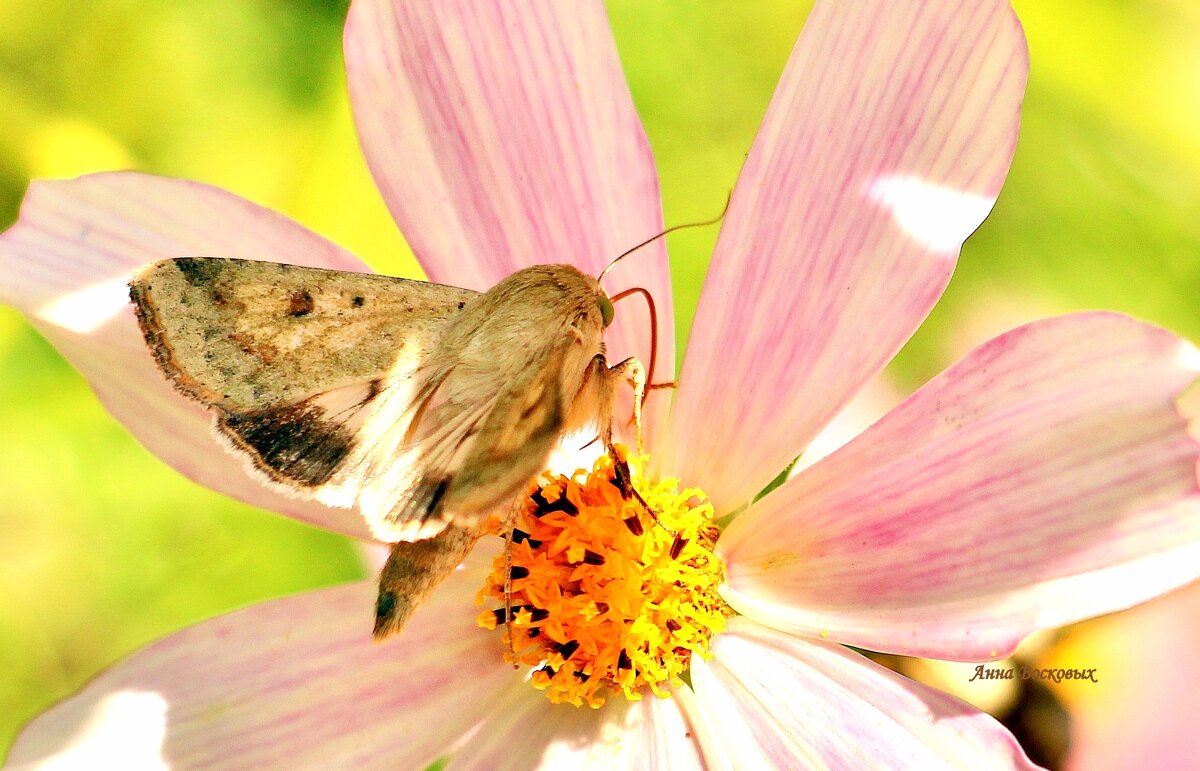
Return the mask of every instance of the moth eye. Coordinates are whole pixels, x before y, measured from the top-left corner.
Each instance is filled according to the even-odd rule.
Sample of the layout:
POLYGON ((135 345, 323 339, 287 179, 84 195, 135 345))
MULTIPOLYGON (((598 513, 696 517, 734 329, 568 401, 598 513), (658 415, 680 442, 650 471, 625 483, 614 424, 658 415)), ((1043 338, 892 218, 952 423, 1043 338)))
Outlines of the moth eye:
POLYGON ((601 313, 603 327, 606 328, 612 323, 614 316, 614 307, 610 300, 605 294, 601 293, 598 300, 598 306, 601 313))

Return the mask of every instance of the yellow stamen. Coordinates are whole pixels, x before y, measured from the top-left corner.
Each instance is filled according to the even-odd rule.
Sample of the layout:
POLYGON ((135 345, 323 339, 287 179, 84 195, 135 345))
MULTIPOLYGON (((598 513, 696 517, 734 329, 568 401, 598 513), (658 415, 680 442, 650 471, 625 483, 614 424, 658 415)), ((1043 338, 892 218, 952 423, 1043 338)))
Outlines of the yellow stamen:
MULTIPOLYGON (((645 458, 628 458, 636 493, 621 489, 612 458, 605 454, 590 472, 579 470, 569 478, 547 474, 531 487, 516 514, 510 558, 500 555, 479 596, 500 605, 481 614, 478 624, 491 630, 501 626, 515 662, 533 667, 531 682, 553 702, 600 707, 610 691, 637 701, 644 687, 664 697, 669 686, 679 686, 693 653, 708 658, 710 636, 723 630, 729 610, 717 594, 724 568, 712 552, 718 535, 711 504, 700 489, 678 490, 677 479, 649 481, 640 477, 645 458), (510 584, 512 619, 505 619, 505 584, 510 584)), ((627 450, 616 448, 623 461, 627 450)))

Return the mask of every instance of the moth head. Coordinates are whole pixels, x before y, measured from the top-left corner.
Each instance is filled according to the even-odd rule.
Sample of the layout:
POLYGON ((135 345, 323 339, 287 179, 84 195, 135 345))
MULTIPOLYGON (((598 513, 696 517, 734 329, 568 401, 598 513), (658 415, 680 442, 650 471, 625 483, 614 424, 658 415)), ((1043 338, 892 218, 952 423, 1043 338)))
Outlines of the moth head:
POLYGON ((602 327, 607 328, 612 322, 614 318, 614 307, 612 302, 606 294, 601 290, 598 296, 598 307, 600 311, 602 322, 602 327))

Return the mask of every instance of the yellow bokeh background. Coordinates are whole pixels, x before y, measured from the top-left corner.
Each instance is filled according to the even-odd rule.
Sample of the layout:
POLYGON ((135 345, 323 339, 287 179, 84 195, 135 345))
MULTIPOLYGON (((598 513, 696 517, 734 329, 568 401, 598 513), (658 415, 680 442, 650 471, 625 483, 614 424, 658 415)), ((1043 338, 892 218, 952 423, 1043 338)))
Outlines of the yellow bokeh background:
MULTIPOLYGON (((351 250, 382 272, 419 277, 417 266, 377 195, 359 153, 349 115, 340 47, 346 0, 6 0, 0 4, 0 228, 14 221, 28 179, 128 168, 213 183, 285 213, 351 250)), ((995 212, 965 248, 953 283, 931 318, 885 374, 897 394, 910 391, 977 342, 1031 318, 1082 308, 1120 309, 1200 341, 1200 9, 1194 0, 1015 0, 1031 44, 1032 70, 1017 158, 995 212)), ((367 575, 357 546, 344 539, 239 504, 188 483, 144 451, 100 408, 84 382, 12 309, 0 308, 0 672, 0 754, 23 723, 134 648, 192 622, 250 602, 367 575)), ((723 205, 808 8, 804 2, 610 0, 608 6, 623 63, 657 158, 668 224, 707 219, 723 205)), ((1116 685, 1079 686, 1059 696, 1072 715, 1098 714, 1138 683, 1138 654, 1111 655, 1114 618, 1075 630, 1039 656, 1087 667, 1089 655, 1125 672, 1116 685)), ((679 232, 670 238, 680 331, 687 331, 716 229, 679 232)), ((1155 640, 1135 637, 1118 649, 1153 656, 1155 640)), ((1177 631, 1200 642, 1200 619, 1182 614, 1177 631)))

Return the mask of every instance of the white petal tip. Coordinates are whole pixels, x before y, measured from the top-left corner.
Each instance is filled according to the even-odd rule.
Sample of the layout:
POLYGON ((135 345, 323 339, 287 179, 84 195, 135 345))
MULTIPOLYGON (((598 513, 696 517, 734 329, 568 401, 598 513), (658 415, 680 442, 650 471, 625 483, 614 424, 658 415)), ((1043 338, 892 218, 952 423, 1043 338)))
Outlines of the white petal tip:
POLYGON ((956 256, 963 242, 983 221, 991 209, 995 199, 995 195, 982 195, 931 183, 913 175, 895 174, 876 177, 866 193, 868 198, 889 210, 895 222, 911 238, 931 250, 950 256, 956 256))
POLYGON ((90 334, 119 314, 129 303, 128 275, 122 275, 100 281, 55 298, 35 311, 36 316, 45 321, 78 334, 90 334))
POLYGON ((1200 372, 1200 349, 1190 343, 1181 340, 1177 354, 1177 362, 1181 369, 1200 372))
POLYGON ((170 768, 161 755, 166 732, 168 703, 158 692, 123 690, 109 695, 97 703, 88 716, 85 723, 64 749, 48 757, 32 759, 31 766, 44 771, 55 771, 80 768, 118 767, 140 771, 163 770, 170 768))

